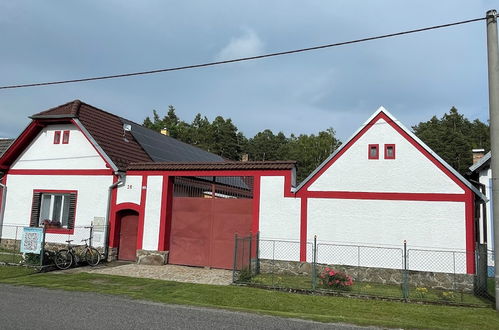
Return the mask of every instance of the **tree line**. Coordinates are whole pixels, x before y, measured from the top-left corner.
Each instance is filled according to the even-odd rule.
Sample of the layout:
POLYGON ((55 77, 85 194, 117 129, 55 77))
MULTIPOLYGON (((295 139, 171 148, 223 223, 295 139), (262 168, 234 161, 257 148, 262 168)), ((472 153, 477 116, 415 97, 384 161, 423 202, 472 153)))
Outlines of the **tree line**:
MULTIPOLYGON (((161 118, 157 111, 153 110, 152 118, 146 117, 142 125, 158 132, 165 128, 172 137, 223 157, 229 160, 241 160, 242 156, 247 154, 249 159, 254 161, 277 160, 297 160, 297 182, 301 182, 332 153, 342 144, 336 136, 333 128, 313 134, 287 135, 281 132, 275 133, 269 129, 264 129, 248 139, 231 120, 218 115, 211 123, 207 117, 198 113, 190 123, 180 119, 175 112, 175 108, 170 105, 166 115, 161 118)), ((483 148, 488 151, 490 146, 488 125, 477 119, 470 121, 452 107, 448 114, 444 114, 440 119, 434 116, 428 121, 420 123, 412 127, 414 133, 439 155, 459 172, 464 173, 472 162, 472 148, 483 148)))

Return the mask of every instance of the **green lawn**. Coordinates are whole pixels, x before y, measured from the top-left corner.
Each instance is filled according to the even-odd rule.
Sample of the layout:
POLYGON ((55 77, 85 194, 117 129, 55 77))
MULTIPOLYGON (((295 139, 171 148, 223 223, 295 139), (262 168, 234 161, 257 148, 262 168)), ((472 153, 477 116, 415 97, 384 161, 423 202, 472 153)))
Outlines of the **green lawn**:
POLYGON ((19 263, 22 259, 22 255, 20 254, 8 253, 4 252, 0 252, 0 262, 9 263, 19 263))
POLYGON ((202 306, 228 309, 329 322, 339 322, 400 328, 465 329, 499 329, 499 315, 490 308, 469 308, 445 306, 427 305, 336 297, 317 296, 286 293, 246 287, 191 284, 148 279, 83 273, 75 274, 60 274, 49 273, 26 275, 26 269, 19 267, 0 267, 0 282, 9 284, 35 286, 76 291, 85 291, 119 295, 131 298, 167 303, 202 306))
MULTIPOLYGON (((460 303, 485 306, 490 306, 491 302, 485 299, 479 298, 470 293, 453 292, 446 290, 427 289, 427 292, 418 291, 416 287, 409 287, 409 299, 420 301, 442 301, 454 303, 460 303)), ((303 289, 312 289, 311 276, 294 275, 259 274, 251 279, 250 283, 273 287, 303 289)), ((362 282, 357 282, 345 292, 349 292, 361 295, 365 295, 395 298, 403 298, 403 294, 401 285, 395 285, 374 283, 362 282)), ((318 280, 317 285, 317 289, 323 289, 318 280)))

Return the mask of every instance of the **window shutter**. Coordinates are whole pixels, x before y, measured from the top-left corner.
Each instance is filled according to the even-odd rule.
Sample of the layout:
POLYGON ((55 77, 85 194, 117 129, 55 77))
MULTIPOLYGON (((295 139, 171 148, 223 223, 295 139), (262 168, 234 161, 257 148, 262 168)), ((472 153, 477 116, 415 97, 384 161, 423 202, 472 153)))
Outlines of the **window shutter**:
POLYGON ((41 201, 41 193, 39 192, 33 192, 32 206, 31 215, 30 226, 33 227, 38 227, 39 225, 39 220, 41 201))
POLYGON ((69 198, 70 199, 69 206, 69 214, 68 225, 68 229, 73 229, 74 227, 75 218, 76 202, 76 197, 77 197, 76 193, 70 193, 69 198))

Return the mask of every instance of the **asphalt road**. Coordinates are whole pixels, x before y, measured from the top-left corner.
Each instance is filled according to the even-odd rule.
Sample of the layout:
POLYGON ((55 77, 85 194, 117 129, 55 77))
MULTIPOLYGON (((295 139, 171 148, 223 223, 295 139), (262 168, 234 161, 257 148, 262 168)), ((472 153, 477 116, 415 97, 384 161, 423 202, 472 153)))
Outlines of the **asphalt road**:
POLYGON ((355 326, 339 324, 326 324, 299 320, 205 308, 161 304, 127 299, 115 296, 80 292, 74 292, 36 288, 0 285, 0 329, 118 329, 122 330, 133 329, 276 329, 361 329, 355 326))

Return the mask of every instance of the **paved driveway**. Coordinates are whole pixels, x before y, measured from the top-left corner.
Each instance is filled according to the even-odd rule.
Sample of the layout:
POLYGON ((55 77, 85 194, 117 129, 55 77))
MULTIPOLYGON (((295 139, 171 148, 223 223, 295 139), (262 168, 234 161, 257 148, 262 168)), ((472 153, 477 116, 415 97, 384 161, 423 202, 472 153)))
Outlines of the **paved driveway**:
POLYGON ((38 288, 19 287, 4 285, 0 285, 0 329, 117 329, 121 330, 154 329, 301 329, 361 329, 354 326, 338 324, 327 324, 291 319, 212 309, 161 304, 132 300, 121 297, 91 293, 63 291, 38 288))

